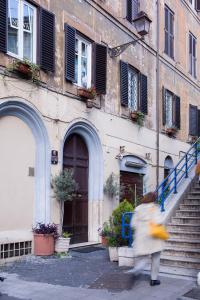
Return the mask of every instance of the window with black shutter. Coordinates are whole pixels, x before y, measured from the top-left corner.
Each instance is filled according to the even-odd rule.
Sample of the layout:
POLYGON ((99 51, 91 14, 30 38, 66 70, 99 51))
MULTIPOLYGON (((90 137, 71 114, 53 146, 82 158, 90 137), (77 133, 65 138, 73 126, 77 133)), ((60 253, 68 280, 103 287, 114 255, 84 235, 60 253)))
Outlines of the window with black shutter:
POLYGON ((200 0, 195 0, 195 8, 197 12, 200 12, 200 0))
POLYGON ((189 35, 189 72, 195 79, 196 77, 196 39, 194 35, 190 32, 189 35))
POLYGON ((172 58, 174 58, 174 13, 170 10, 168 6, 165 5, 165 53, 172 58))
POLYGON ((197 136, 198 134, 198 111, 197 106, 191 105, 190 103, 189 110, 189 134, 193 136, 197 136))
POLYGON ((76 34, 76 30, 66 24, 65 25, 65 77, 68 81, 75 82, 75 50, 76 34))
POLYGON ((7 0, 1 0, 0 3, 0 51, 5 52, 6 54, 7 50, 7 20, 8 4, 7 0))
POLYGON ((94 50, 95 48, 94 54, 95 52, 94 65, 94 83, 96 90, 97 93, 102 94, 106 94, 107 68, 107 47, 106 47, 103 45, 98 44, 94 44, 94 50))
POLYGON ((129 22, 132 23, 133 20, 137 17, 139 10, 139 0, 127 0, 127 15, 126 17, 129 22))
POLYGON ((120 62, 120 75, 121 97, 121 105, 124 106, 128 107, 131 111, 140 111, 144 113, 144 114, 148 114, 148 91, 147 76, 143 74, 142 74, 136 69, 132 66, 125 62, 121 61, 120 62))
POLYGON ((175 127, 178 129, 180 129, 181 125, 180 102, 180 97, 168 90, 163 87, 163 125, 167 128, 175 127))

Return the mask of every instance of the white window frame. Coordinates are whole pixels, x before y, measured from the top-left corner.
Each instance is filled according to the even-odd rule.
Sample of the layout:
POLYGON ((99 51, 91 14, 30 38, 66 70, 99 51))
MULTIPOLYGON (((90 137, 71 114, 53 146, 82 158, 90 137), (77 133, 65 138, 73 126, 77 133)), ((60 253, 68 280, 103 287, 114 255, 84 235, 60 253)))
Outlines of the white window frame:
POLYGON ((87 46, 87 88, 90 88, 91 86, 92 70, 91 72, 92 54, 92 44, 88 41, 80 36, 81 35, 76 35, 76 39, 78 39, 78 68, 77 72, 78 78, 77 82, 75 84, 80 87, 82 87, 81 82, 81 43, 85 43, 87 46))
POLYGON ((133 109, 133 105, 130 93, 129 92, 129 83, 130 85, 129 74, 131 72, 135 72, 137 76, 137 96, 136 94, 137 100, 136 107, 135 111, 138 111, 139 109, 139 72, 133 68, 131 67, 129 67, 128 70, 128 107, 129 109, 133 109))
POLYGON ((195 10, 195 0, 189 0, 189 2, 193 9, 195 10))
POLYGON ((7 51, 7 54, 15 58, 22 60, 24 59, 23 50, 24 52, 23 34, 24 30, 23 29, 23 12, 24 4, 28 6, 32 9, 33 9, 33 57, 32 62, 35 63, 36 63, 36 42, 37 18, 37 11, 36 7, 32 6, 31 4, 26 1, 22 0, 18 0, 19 19, 18 34, 18 55, 9 51, 7 51))

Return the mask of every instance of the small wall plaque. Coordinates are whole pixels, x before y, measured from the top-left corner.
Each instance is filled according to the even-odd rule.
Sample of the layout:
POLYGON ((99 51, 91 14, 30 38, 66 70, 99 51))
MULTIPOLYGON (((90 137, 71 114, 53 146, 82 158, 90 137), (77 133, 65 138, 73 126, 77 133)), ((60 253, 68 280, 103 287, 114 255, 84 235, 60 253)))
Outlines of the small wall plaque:
POLYGON ((51 163, 55 165, 56 164, 58 164, 58 151, 56 150, 52 150, 51 153, 51 163))

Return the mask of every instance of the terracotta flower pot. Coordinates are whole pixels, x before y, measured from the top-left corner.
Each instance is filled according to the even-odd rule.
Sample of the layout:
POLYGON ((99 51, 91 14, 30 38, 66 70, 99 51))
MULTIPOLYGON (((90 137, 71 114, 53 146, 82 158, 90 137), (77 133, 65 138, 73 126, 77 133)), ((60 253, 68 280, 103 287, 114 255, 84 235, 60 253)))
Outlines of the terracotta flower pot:
POLYGON ((177 131, 176 128, 167 128, 166 131, 166 133, 170 136, 174 135, 177 131))
POLYGON ((32 73, 29 66, 26 64, 22 63, 18 63, 16 70, 20 73, 27 76, 31 76, 32 73))
POLYGON ((49 256, 54 254, 55 245, 54 238, 53 234, 35 234, 34 232, 34 255, 39 256, 49 256))
POLYGON ((105 236, 101 236, 101 242, 103 246, 107 246, 108 244, 107 240, 105 236))
POLYGON ((94 99, 95 98, 94 94, 93 94, 85 89, 78 89, 78 96, 79 96, 86 99, 94 99))
POLYGON ((138 112, 130 112, 130 117, 133 121, 137 121, 138 116, 137 113, 138 112))

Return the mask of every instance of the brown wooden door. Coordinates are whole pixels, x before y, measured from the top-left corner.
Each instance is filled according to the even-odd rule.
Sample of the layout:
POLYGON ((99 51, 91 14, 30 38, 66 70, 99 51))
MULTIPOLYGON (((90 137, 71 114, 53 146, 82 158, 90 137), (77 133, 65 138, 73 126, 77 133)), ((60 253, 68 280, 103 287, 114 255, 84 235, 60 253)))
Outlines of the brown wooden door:
POLYGON ((126 199, 132 203, 135 204, 135 189, 136 191, 137 205, 138 205, 143 194, 143 175, 129 172, 121 171, 120 174, 120 191, 121 189, 120 197, 120 201, 122 201, 125 199, 126 199))
POLYGON ((89 160, 87 147, 82 137, 77 134, 72 134, 66 141, 64 146, 63 157, 63 168, 69 168, 73 169, 74 173, 74 177, 78 185, 78 193, 76 197, 71 201, 65 202, 64 211, 63 230, 67 231, 72 233, 71 243, 75 243, 86 242, 88 241, 88 166, 89 160))

